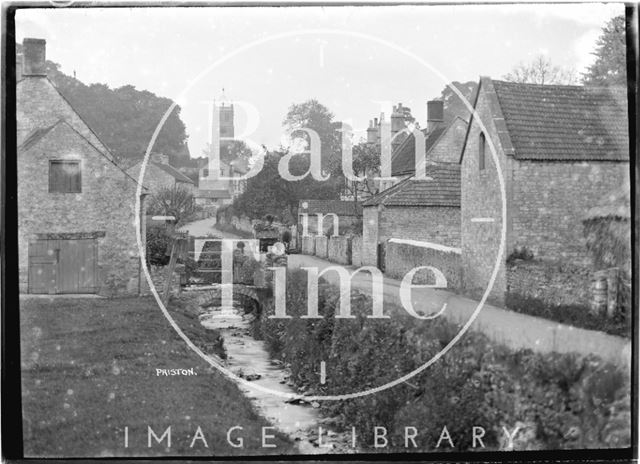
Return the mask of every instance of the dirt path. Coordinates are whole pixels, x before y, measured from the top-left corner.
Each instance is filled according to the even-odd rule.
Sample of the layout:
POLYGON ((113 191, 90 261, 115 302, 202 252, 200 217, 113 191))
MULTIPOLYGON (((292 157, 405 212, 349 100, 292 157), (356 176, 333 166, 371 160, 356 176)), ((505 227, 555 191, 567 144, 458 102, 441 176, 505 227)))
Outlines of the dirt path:
MULTIPOLYGON (((515 349, 528 348, 538 352, 558 352, 562 353, 575 352, 586 354, 592 353, 616 364, 629 366, 631 359, 631 344, 630 340, 596 331, 578 328, 548 320, 511 311, 485 304, 469 329, 481 331, 494 341, 515 349)), ((416 310, 420 309, 426 314, 438 313, 446 302, 447 307, 442 315, 453 322, 463 324, 467 322, 477 307, 478 302, 445 290, 417 288, 412 291, 412 302, 416 310)), ((303 255, 289 255, 289 267, 294 268, 314 266, 321 270, 337 264, 313 256, 303 255)), ((400 281, 385 277, 383 293, 385 302, 393 303, 401 306, 399 291, 400 281)), ((352 287, 371 295, 371 280, 368 273, 360 272, 354 276, 352 287)), ((338 283, 337 273, 331 272, 324 274, 329 282, 338 283)), ((352 272, 357 268, 351 266, 345 266, 352 272)))

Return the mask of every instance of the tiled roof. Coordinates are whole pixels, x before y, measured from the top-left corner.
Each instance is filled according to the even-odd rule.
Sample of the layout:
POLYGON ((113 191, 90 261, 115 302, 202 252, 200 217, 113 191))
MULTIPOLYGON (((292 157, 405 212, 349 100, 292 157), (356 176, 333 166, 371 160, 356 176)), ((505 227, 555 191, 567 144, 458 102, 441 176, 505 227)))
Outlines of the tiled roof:
POLYGON ((354 209, 354 202, 350 201, 336 200, 318 200, 311 199, 307 200, 300 200, 298 210, 298 214, 305 213, 313 215, 319 213, 325 214, 334 213, 339 216, 352 216, 361 214, 362 210, 361 204, 357 203, 354 209))
MULTIPOLYGON (((399 176, 401 175, 415 172, 415 140, 413 134, 411 134, 406 137, 398 148, 393 154, 391 163, 393 176, 399 176)), ((446 131, 447 127, 442 125, 437 127, 427 135, 426 130, 422 130, 422 133, 426 135, 425 146, 425 152, 428 153, 429 151, 442 134, 446 131)))
POLYGON ((509 136, 515 150, 514 155, 516 159, 544 160, 629 160, 629 147, 626 90, 616 88, 597 88, 581 86, 547 85, 523 84, 498 81, 492 81, 503 114, 509 136))
POLYGON ((193 180, 192 180, 184 174, 168 164, 155 162, 150 162, 150 164, 162 170, 175 178, 179 182, 183 182, 187 183, 194 184, 193 180))
POLYGON ((428 165, 426 169, 426 176, 431 179, 417 179, 413 176, 405 179, 392 187, 372 197, 363 203, 365 207, 378 205, 393 206, 419 206, 460 207, 461 186, 460 165, 454 164, 439 164, 437 165, 428 165))
POLYGON ((231 195, 229 191, 225 189, 210 190, 206 189, 198 189, 194 196, 195 198, 216 199, 230 199, 231 195))

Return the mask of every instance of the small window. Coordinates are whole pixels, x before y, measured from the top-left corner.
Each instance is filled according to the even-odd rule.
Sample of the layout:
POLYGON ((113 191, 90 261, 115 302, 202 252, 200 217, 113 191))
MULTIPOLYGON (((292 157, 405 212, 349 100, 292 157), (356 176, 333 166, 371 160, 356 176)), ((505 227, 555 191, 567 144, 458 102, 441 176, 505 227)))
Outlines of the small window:
POLYGON ((82 189, 81 184, 81 170, 80 161, 60 160, 51 160, 49 166, 49 193, 81 193, 82 189))
POLYGON ((486 141, 484 133, 481 132, 479 136, 479 158, 478 156, 479 170, 481 171, 485 169, 485 153, 486 141))

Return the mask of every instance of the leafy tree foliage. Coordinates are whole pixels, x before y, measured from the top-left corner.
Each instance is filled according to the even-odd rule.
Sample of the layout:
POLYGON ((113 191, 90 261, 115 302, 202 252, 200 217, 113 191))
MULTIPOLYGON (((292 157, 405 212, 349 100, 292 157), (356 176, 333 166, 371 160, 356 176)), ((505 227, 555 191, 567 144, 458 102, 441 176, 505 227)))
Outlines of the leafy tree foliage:
POLYGON ((514 67, 512 71, 503 77, 507 81, 519 83, 525 83, 547 85, 559 84, 570 85, 577 83, 577 78, 575 70, 554 65, 549 59, 541 54, 530 62, 526 63, 523 62, 514 67))
POLYGON ((182 187, 178 187, 174 186, 173 188, 163 188, 151 197, 148 209, 149 214, 158 215, 175 216, 177 226, 185 224, 193 215, 197 211, 193 196, 188 190, 182 187))
MULTIPOLYGON (((86 85, 79 80, 60 71, 60 65, 48 60, 46 64, 48 77, 62 94, 118 159, 127 158, 141 159, 159 121, 173 103, 171 99, 157 96, 149 91, 137 90, 132 84, 113 89, 104 84, 95 84, 86 85)), ((189 158, 185 126, 180 117, 180 107, 176 107, 164 125, 154 145, 154 151, 169 155, 172 161, 176 158, 189 158)), ((16 52, 21 53, 21 44, 17 44, 16 52)))
POLYGON ((625 21, 624 16, 620 15, 611 19, 605 26, 596 44, 596 49, 593 54, 596 58, 595 62, 590 66, 584 76, 584 81, 585 85, 597 85, 601 86, 616 85, 626 85, 627 80, 626 75, 626 54, 625 31, 625 21))
POLYGON ((477 90, 477 82, 473 81, 469 81, 462 83, 454 80, 449 86, 447 86, 442 90, 440 98, 444 103, 444 121, 445 125, 450 124, 457 116, 469 122, 470 112, 464 101, 451 87, 455 87, 465 98, 468 103, 473 107, 477 90))

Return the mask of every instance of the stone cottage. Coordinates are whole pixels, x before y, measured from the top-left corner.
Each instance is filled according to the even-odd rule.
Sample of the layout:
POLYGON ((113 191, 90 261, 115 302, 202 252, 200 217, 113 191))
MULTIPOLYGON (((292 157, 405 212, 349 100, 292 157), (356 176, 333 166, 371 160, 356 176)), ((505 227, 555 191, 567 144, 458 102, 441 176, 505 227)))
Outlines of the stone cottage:
POLYGON ((458 163, 463 144, 467 126, 467 122, 457 116, 448 126, 444 124, 443 102, 438 100, 428 101, 427 128, 422 131, 425 137, 426 171, 427 181, 415 178, 415 139, 413 134, 407 136, 392 154, 392 175, 398 179, 398 183, 382 191, 363 203, 362 259, 365 265, 382 265, 383 249, 385 243, 390 239, 417 240, 456 248, 460 246, 460 171, 458 163))
POLYGON ((478 116, 471 119, 461 157, 461 239, 464 286, 469 293, 483 294, 497 261, 498 271, 491 298, 503 302, 506 292, 526 293, 539 292, 536 296, 545 299, 546 286, 563 280, 565 286, 554 294, 570 301, 584 301, 584 294, 588 293, 590 262, 582 229, 582 218, 603 196, 621 184, 629 183, 629 146, 626 91, 617 89, 574 86, 522 84, 497 81, 482 77, 474 105, 478 116), (514 261, 532 261, 543 267, 530 275, 521 275, 507 264, 514 261), (503 196, 499 187, 498 172, 503 175, 506 229, 503 257, 498 258, 503 220, 503 196), (496 158, 492 155, 491 146, 495 146, 496 158))
POLYGON ((422 241, 456 248, 460 246, 460 170, 458 164, 430 164, 426 170, 427 179, 417 179, 412 176, 407 178, 390 188, 376 195, 363 203, 362 261, 364 265, 382 266, 385 244, 390 239, 400 239, 422 241))
MULTIPOLYGON (((135 229, 136 181, 116 163, 111 153, 46 76, 45 65, 46 44, 44 40, 27 38, 23 43, 23 70, 16 88, 18 196, 19 275, 21 292, 53 294, 62 293, 138 293, 141 283, 140 264, 135 229)), ((141 214, 142 236, 145 230, 144 214, 141 214)), ((144 209, 144 192, 141 201, 144 209)))
MULTIPOLYGON (((143 184, 152 196, 165 188, 178 188, 183 189, 191 193, 195 193, 195 182, 177 169, 169 164, 169 158, 166 154, 152 153, 146 167, 143 180, 143 184)), ((137 180, 139 179, 140 171, 142 164, 142 159, 127 169, 128 173, 137 180)))

